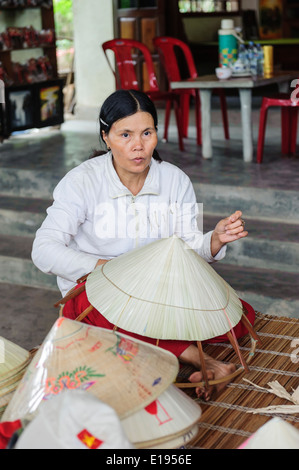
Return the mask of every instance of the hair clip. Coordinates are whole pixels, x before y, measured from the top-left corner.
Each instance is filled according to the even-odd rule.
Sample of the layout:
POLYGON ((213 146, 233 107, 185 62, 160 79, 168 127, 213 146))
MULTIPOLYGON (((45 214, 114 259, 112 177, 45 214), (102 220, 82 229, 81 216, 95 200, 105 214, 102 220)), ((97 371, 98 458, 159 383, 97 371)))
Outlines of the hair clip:
POLYGON ((106 126, 108 127, 108 124, 104 121, 102 120, 104 119, 100 118, 100 122, 106 126))

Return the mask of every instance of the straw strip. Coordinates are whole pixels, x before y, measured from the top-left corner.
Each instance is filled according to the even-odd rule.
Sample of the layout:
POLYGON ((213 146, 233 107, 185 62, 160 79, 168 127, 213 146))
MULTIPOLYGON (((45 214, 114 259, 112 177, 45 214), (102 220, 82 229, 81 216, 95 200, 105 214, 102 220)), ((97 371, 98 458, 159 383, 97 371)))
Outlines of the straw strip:
MULTIPOLYGON (((253 391, 257 391, 257 388, 251 385, 248 384, 250 383, 231 383, 226 386, 229 388, 233 388, 243 390, 253 391)), ((261 393, 269 393, 268 390, 264 390, 262 386, 258 391, 261 393)), ((246 380, 244 377, 243 380, 246 380)))
POLYGON ((276 381, 270 382, 268 384, 268 388, 261 387, 257 385, 245 378, 243 380, 249 383, 254 387, 255 387, 259 390, 262 390, 267 392, 268 393, 272 393, 282 398, 284 398, 288 400, 297 405, 299 405, 299 401, 296 396, 296 392, 295 394, 289 394, 284 387, 282 387, 280 383, 276 381))

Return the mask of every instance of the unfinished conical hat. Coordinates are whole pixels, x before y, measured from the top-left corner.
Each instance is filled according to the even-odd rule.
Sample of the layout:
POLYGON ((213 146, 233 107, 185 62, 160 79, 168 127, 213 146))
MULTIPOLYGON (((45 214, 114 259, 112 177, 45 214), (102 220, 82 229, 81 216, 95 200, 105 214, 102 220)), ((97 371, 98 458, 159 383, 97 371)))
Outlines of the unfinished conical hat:
POLYGON ((138 412, 133 414, 122 420, 122 425, 127 436, 136 448, 147 448, 186 435, 189 430, 198 422, 201 416, 201 409, 199 405, 187 395, 174 385, 170 385, 166 391, 154 401, 138 412))
POLYGON ((0 386, 12 376, 20 372, 27 366, 30 361, 31 357, 29 351, 26 350, 18 345, 3 337, 0 337, 0 386))
POLYGON ((136 340, 131 337, 109 330, 63 318, 59 318, 55 323, 31 362, 2 418, 10 422, 16 419, 30 419, 30 415, 35 413, 42 400, 49 400, 54 396, 67 389, 80 389, 87 390, 113 408, 120 417, 128 416, 155 400, 176 378, 178 371, 178 360, 173 354, 147 343, 136 340))
POLYGON ((25 372, 25 370, 20 374, 15 378, 16 379, 10 381, 9 384, 0 388, 0 403, 2 398, 4 397, 12 391, 16 389, 25 372))
POLYGON ((240 320, 243 312, 241 302, 236 293, 228 283, 216 273, 214 269, 181 239, 177 237, 171 237, 154 242, 145 246, 126 253, 97 268, 88 276, 86 284, 86 292, 89 302, 109 321, 118 327, 138 334, 154 338, 180 340, 200 341, 224 334, 233 328, 240 320))
POLYGON ((0 337, 0 419, 21 380, 31 359, 31 355, 28 351, 3 337, 0 337))
POLYGON ((299 449, 299 430, 288 422, 278 417, 274 417, 262 426, 248 439, 239 447, 242 449, 299 449))

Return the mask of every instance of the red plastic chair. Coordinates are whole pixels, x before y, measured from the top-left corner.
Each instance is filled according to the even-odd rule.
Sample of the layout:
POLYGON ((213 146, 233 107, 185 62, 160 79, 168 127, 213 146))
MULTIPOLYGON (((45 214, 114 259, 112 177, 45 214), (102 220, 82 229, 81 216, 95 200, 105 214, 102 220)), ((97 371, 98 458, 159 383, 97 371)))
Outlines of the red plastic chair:
POLYGON ((281 107, 281 148, 282 154, 295 154, 296 148, 298 114, 299 98, 292 97, 292 94, 280 93, 267 97, 263 97, 260 113, 259 131, 258 135, 257 152, 257 163, 262 163, 264 147, 266 124, 268 108, 271 107, 281 107))
POLYGON ((114 39, 101 44, 109 65, 115 77, 117 89, 134 89, 143 91, 154 101, 166 101, 165 122, 164 133, 163 140, 168 141, 168 130, 172 104, 174 108, 178 132, 178 137, 180 150, 184 150, 181 119, 180 114, 180 97, 177 93, 168 91, 161 91, 159 88, 150 51, 147 46, 138 41, 130 39, 114 39), (147 70, 149 83, 149 90, 142 90, 142 85, 138 80, 136 72, 136 64, 142 54, 147 70), (108 56, 107 50, 113 50, 116 61, 116 69, 113 68, 108 56))
MULTIPOLYGON (((197 78, 198 74, 190 48, 186 43, 176 38, 165 36, 155 37, 153 41, 158 52, 165 69, 167 77, 169 82, 182 80, 182 75, 177 57, 176 50, 180 50, 183 54, 188 68, 189 78, 197 78)), ((195 96, 196 113, 197 143, 201 146, 201 126, 200 103, 199 89, 181 89, 175 91, 181 94, 181 106, 183 117, 183 136, 187 138, 188 132, 190 101, 191 96, 195 96)), ((229 133, 227 111, 225 95, 224 91, 221 89, 217 89, 220 99, 225 138, 229 140, 229 133)))

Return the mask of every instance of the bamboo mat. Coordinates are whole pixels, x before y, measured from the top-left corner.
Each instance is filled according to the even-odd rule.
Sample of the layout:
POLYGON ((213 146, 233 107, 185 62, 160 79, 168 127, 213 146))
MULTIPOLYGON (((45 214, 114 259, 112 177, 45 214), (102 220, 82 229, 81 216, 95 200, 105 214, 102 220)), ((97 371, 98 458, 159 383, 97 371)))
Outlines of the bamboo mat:
MULTIPOLYGON (((290 394, 299 384, 299 320, 294 318, 272 317, 257 313, 254 327, 262 342, 262 346, 258 346, 249 366, 250 372, 246 374, 242 373, 221 392, 216 395, 208 402, 196 398, 193 391, 184 390, 201 406, 202 414, 199 424, 199 433, 189 448, 212 449, 236 449, 253 433, 274 416, 279 416, 294 426, 299 430, 299 414, 282 415, 267 413, 255 414, 248 412, 253 409, 275 405, 290 405, 290 402, 265 391, 258 390, 242 379, 246 378, 257 385, 268 388, 267 382, 277 380, 290 394)), ((206 345, 204 349, 206 353, 224 362, 232 362, 239 364, 230 344, 222 344, 216 345, 206 345)), ((249 335, 238 341, 245 359, 250 350, 251 344, 249 335)))

